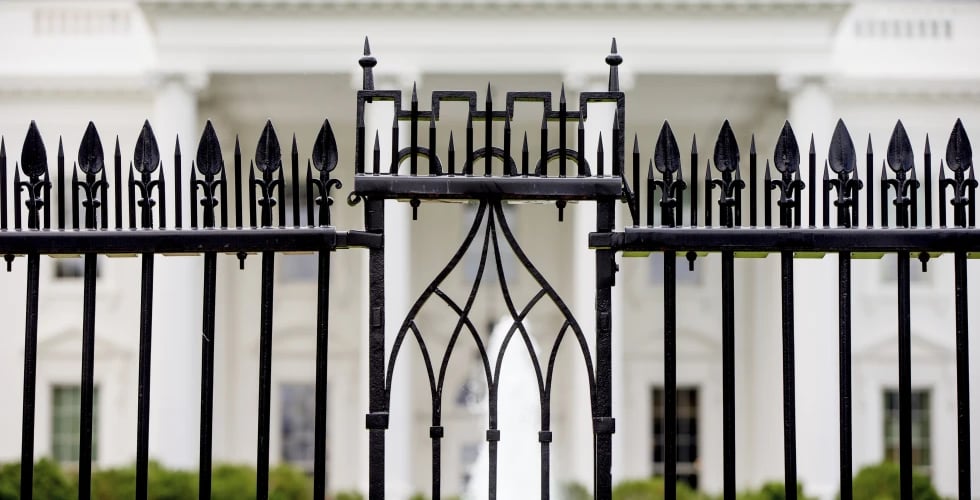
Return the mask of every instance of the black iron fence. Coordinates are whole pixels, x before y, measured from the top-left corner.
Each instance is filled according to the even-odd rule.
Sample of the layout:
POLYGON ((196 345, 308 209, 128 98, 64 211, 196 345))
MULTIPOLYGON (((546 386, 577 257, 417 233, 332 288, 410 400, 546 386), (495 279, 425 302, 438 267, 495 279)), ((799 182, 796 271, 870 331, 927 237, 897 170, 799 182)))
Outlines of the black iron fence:
POLYGON ((257 487, 260 499, 268 496, 274 254, 287 251, 318 252, 314 495, 325 497, 326 387, 330 251, 351 247, 369 249, 368 357, 369 363, 369 498, 384 498, 385 451, 394 369, 405 340, 415 340, 420 348, 431 398, 432 495, 441 498, 442 408, 446 369, 457 340, 467 336, 475 342, 488 389, 489 498, 497 498, 498 388, 504 348, 524 344, 533 362, 540 404, 541 498, 550 498, 551 393, 558 348, 566 338, 580 351, 588 378, 594 443, 595 498, 610 499, 612 487, 612 296, 618 251, 663 252, 663 298, 666 498, 674 499, 677 480, 677 305, 676 270, 678 255, 694 267, 699 252, 721 253, 724 495, 735 498, 735 253, 779 252, 781 261, 785 496, 796 499, 796 437, 793 269, 795 252, 837 253, 839 266, 840 446, 841 498, 851 498, 851 255, 856 252, 897 253, 901 498, 912 496, 910 261, 915 256, 924 267, 940 251, 954 254, 959 497, 970 498, 969 403, 967 337, 967 253, 980 250, 980 233, 975 228, 975 181, 969 140, 959 120, 954 126, 934 184, 934 163, 928 141, 922 155, 920 183, 913 148, 900 121, 895 127, 878 175, 869 138, 863 179, 859 177, 859 157, 845 124, 838 121, 820 177, 815 144, 811 141, 805 164, 790 123, 786 123, 761 178, 754 139, 749 150, 747 181, 733 129, 724 123, 703 173, 696 141, 692 146, 685 180, 679 144, 665 121, 645 173, 637 138, 627 159, 625 95, 619 90, 618 67, 622 61, 614 43, 609 57, 609 91, 580 93, 577 106, 550 92, 507 92, 505 104, 496 109, 488 91, 481 110, 476 91, 435 91, 426 110, 414 91, 405 110, 401 91, 374 89, 373 59, 365 41, 363 89, 358 92, 354 186, 347 201, 364 205, 364 231, 339 231, 330 225, 330 190, 341 185, 331 174, 339 159, 329 122, 324 121, 303 176, 295 141, 286 167, 273 125, 267 122, 244 180, 243 156, 236 141, 232 172, 226 170, 216 134, 208 122, 187 177, 179 147, 171 163, 161 158, 150 125, 145 123, 126 173, 118 143, 109 166, 95 126, 89 123, 69 179, 61 149, 52 175, 39 130, 32 122, 9 189, 5 146, 0 147, 0 249, 9 267, 22 254, 28 265, 21 496, 31 499, 36 364, 39 255, 72 253, 85 254, 79 497, 89 498, 91 479, 96 256, 115 253, 140 254, 142 263, 137 450, 137 498, 146 498, 154 255, 165 253, 203 253, 204 273, 199 496, 210 497, 211 443, 214 358, 216 254, 262 254, 258 416, 257 487), (475 220, 454 255, 418 297, 397 329, 385 326, 385 200, 406 199, 416 211, 423 201, 461 199, 479 202, 475 220), (597 221, 589 243, 595 251, 595 321, 592 353, 589 334, 520 246, 501 206, 510 199, 555 202, 560 221, 568 201, 595 200, 597 221), (482 278, 496 273, 505 307, 513 323, 495 360, 469 314, 482 278), (448 347, 441 353, 430 350, 416 316, 429 300, 445 303, 455 315, 448 347), (536 356, 525 321, 531 310, 544 302, 556 307, 562 319, 546 358, 536 356), (460 301, 440 286, 471 247, 482 253, 470 294, 460 301), (538 152, 529 150, 527 136, 512 138, 511 122, 517 102, 540 103, 542 111, 538 152), (499 252, 506 247, 532 278, 537 291, 527 303, 517 303, 509 290, 499 252), (436 144, 442 102, 466 102, 468 118, 463 140, 436 144), (585 130, 590 102, 614 103, 611 137, 599 137, 596 151, 586 151, 585 130), (394 104, 390 151, 381 151, 381 139, 365 126, 365 105, 383 100, 394 104), (623 201, 632 217, 624 230, 616 231, 615 207, 623 201), (13 228, 8 228, 7 196, 14 194, 13 228), (494 136, 494 123, 503 122, 503 137, 494 136), (409 132, 408 141, 399 141, 403 121, 409 132), (428 129, 427 143, 420 141, 420 126, 428 129), (309 223, 299 227, 302 209, 309 223), (881 205, 874 206, 876 183, 881 205))

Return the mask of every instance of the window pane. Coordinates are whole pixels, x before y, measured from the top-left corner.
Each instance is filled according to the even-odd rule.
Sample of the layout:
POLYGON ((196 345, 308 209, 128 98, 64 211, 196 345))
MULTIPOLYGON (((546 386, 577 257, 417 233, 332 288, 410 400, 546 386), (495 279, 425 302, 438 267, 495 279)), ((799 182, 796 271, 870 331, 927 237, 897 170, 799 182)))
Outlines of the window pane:
MULTIPOLYGON (((57 385, 52 388, 52 457, 56 460, 62 462, 77 462, 79 458, 80 438, 80 414, 81 396, 80 385, 57 385)), ((92 459, 97 461, 98 453, 98 398, 99 392, 96 386, 93 391, 93 422, 92 445, 92 459)))
POLYGON ((309 472, 313 471, 315 436, 315 388, 314 384, 294 383, 288 383, 280 385, 281 425, 281 454, 282 460, 298 466, 309 472))
MULTIPOLYGON (((697 488, 698 470, 697 431, 698 409, 697 388, 677 388, 677 420, 676 431, 678 480, 686 483, 693 487, 697 488)), ((665 450, 666 414, 665 390, 661 387, 655 387, 652 394, 653 438, 652 450, 653 460, 653 474, 662 475, 665 470, 666 455, 665 450)))

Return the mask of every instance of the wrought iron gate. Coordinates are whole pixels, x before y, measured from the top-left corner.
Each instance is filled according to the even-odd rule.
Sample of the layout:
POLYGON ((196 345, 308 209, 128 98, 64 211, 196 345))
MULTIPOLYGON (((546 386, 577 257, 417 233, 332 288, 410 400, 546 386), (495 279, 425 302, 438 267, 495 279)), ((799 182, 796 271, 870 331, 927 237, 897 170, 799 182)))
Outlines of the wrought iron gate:
POLYGON ((721 253, 724 471, 724 498, 735 497, 735 355, 734 260, 743 253, 780 253, 782 294, 783 387, 786 498, 796 498, 793 260, 798 252, 836 253, 839 261, 840 432, 841 498, 851 498, 851 254, 866 252, 897 253, 901 497, 911 499, 910 259, 916 256, 924 268, 937 253, 953 253, 955 277, 959 498, 971 497, 967 336, 967 257, 980 249, 980 233, 975 228, 975 182, 970 142, 959 120, 954 125, 935 187, 928 141, 922 157, 923 182, 918 182, 912 145, 900 121, 895 127, 880 174, 875 176, 870 139, 867 147, 864 180, 859 179, 857 152, 844 122, 837 123, 820 179, 815 146, 811 140, 803 180, 801 150, 787 121, 761 183, 754 140, 748 155, 748 180, 743 179, 739 148, 728 122, 722 126, 707 168, 699 170, 700 154, 693 143, 685 181, 678 142, 665 121, 645 175, 636 138, 627 172, 625 95, 619 90, 618 67, 623 61, 612 42, 607 92, 582 92, 576 107, 549 92, 507 92, 505 105, 496 110, 488 92, 481 110, 476 91, 434 91, 429 109, 422 108, 414 90, 406 110, 401 91, 374 89, 374 60, 365 42, 362 90, 358 92, 354 186, 348 201, 364 205, 364 231, 340 231, 330 225, 330 190, 341 186, 331 174, 339 160, 330 122, 324 121, 303 177, 294 141, 286 178, 281 148, 272 124, 267 122, 245 180, 243 158, 236 141, 232 172, 226 171, 216 133, 208 122, 187 179, 178 145, 168 182, 152 128, 144 123, 126 180, 117 142, 109 176, 98 131, 89 123, 69 182, 62 151, 51 174, 39 130, 32 122, 13 176, 13 228, 9 228, 6 148, 0 144, 0 252, 10 267, 19 255, 26 255, 27 269, 21 497, 31 498, 40 255, 71 254, 85 255, 79 498, 89 498, 91 477, 96 259, 99 254, 138 254, 142 262, 136 497, 146 499, 154 256, 165 253, 203 253, 204 273, 199 496, 209 498, 215 329, 216 257, 231 252, 244 262, 249 253, 262 253, 257 456, 259 498, 268 497, 274 253, 310 250, 318 254, 317 297, 315 496, 325 497, 325 435, 329 272, 330 252, 353 246, 369 250, 369 414, 369 497, 384 498, 386 434, 394 369, 404 342, 412 338, 420 345, 431 396, 432 493, 440 499, 443 383, 450 356, 459 338, 473 338, 490 394, 486 439, 490 448, 489 497, 496 498, 496 443, 502 438, 496 414, 502 351, 492 360, 469 313, 483 273, 496 274, 512 325, 503 344, 524 344, 535 368, 540 406, 541 498, 550 498, 551 390, 557 350, 564 340, 578 347, 588 376, 594 444, 594 491, 598 500, 612 497, 612 295, 619 251, 663 252, 664 290, 666 499, 675 499, 677 452, 676 268, 678 255, 693 267, 700 251, 721 253), (385 250, 385 216, 385 200, 407 199, 415 210, 425 201, 470 200, 477 204, 476 218, 456 252, 420 295, 397 329, 385 325, 385 250), (522 249, 502 205, 515 200, 554 202, 560 219, 568 201, 595 201, 597 224, 589 243, 595 251, 595 352, 571 310, 522 249), (441 355, 430 351, 415 316, 428 301, 442 301, 456 314, 449 346, 441 355), (558 308, 562 320, 546 360, 535 355, 524 320, 542 302, 558 308), (542 104, 539 152, 515 147, 510 124, 517 101, 542 104), (452 138, 443 150, 436 140, 441 103, 460 100, 469 106, 464 146, 458 155, 452 138), (468 298, 454 299, 440 286, 470 247, 482 250, 477 275, 468 298), (382 152, 365 125, 365 104, 391 100, 395 110, 390 152, 382 152), (615 103, 612 137, 599 138, 597 151, 586 152, 584 133, 590 102, 615 103), (523 305, 511 296, 499 256, 507 246, 539 290, 523 305), (623 201, 632 215, 624 230, 616 230, 616 203, 623 201), (408 147, 399 147, 400 122, 408 122, 408 147), (305 195, 308 225, 300 226, 300 198, 305 195), (503 137, 494 137, 493 122, 503 122, 503 137), (420 143, 419 126, 428 128, 428 144, 420 143), (875 219, 874 184, 882 194, 875 219), (483 129, 482 147, 477 145, 474 129, 483 129), (684 214, 684 196, 690 196, 690 213, 684 214), (918 204, 924 204, 924 220, 918 220, 918 204), (574 142, 568 136, 568 127, 578 130, 574 142), (292 205, 280 201, 289 189, 292 205))

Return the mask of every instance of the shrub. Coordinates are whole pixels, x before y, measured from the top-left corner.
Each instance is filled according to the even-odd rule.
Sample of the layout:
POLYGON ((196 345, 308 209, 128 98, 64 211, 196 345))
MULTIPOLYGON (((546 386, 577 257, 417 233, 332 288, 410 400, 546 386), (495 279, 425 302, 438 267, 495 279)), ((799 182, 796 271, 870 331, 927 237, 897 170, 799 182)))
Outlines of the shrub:
MULTIPOLYGON (((629 480, 619 483, 613 490, 613 500, 655 500, 664 498, 665 483, 663 477, 655 477, 657 478, 638 480, 629 480)), ((677 500, 707 500, 707 496, 698 492, 690 487, 686 483, 678 482, 676 489, 676 496, 677 500)))
POLYGON ((219 464, 212 469, 212 500, 223 500, 252 499, 256 498, 256 490, 255 486, 256 474, 254 469, 243 465, 219 464))
POLYGON ((332 500, 363 500, 363 495, 357 492, 353 491, 341 491, 335 493, 332 498, 332 500))
POLYGON ((270 500, 305 500, 313 497, 313 487, 311 479, 307 477, 305 473, 298 469, 284 464, 281 464, 270 470, 269 485, 270 492, 269 496, 270 500))
MULTIPOLYGON (((71 481, 56 463, 49 459, 41 459, 34 465, 33 486, 34 497, 55 500, 68 500, 76 498, 76 489, 71 481)), ((15 500, 19 498, 20 476, 20 463, 11 463, 0 466, 0 500, 15 500)))
MULTIPOLYGON (((737 495, 737 500, 786 500, 784 483, 776 481, 764 483, 762 487, 757 490, 749 490, 741 492, 737 495)), ((801 500, 807 500, 806 495, 805 497, 802 483, 797 482, 797 498, 801 500)))
POLYGON ((563 498, 570 500, 593 500, 593 497, 588 488, 583 484, 576 482, 568 482, 563 485, 563 498))
MULTIPOLYGON (((894 499, 900 498, 900 469, 898 465, 892 462, 884 462, 878 465, 868 466, 860 469, 853 481, 853 500, 871 500, 894 499)), ((917 473, 913 473, 913 500, 941 500, 939 496, 933 487, 928 477, 917 473)))

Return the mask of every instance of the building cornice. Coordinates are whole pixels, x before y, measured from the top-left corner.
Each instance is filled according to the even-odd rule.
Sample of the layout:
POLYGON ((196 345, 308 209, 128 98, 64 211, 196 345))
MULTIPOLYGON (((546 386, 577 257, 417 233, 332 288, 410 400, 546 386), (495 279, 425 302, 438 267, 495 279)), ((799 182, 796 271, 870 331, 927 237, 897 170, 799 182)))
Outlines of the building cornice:
POLYGON ((640 10, 675 11, 778 11, 782 12, 843 11, 853 5, 853 0, 555 0, 551 1, 505 0, 485 0, 478 2, 471 0, 136 0, 146 11, 190 9, 194 10, 253 9, 313 9, 363 11, 382 8, 389 9, 428 9, 481 10, 507 8, 526 10, 618 11, 627 10, 634 12, 640 10))

